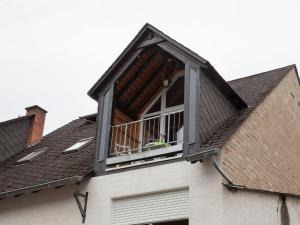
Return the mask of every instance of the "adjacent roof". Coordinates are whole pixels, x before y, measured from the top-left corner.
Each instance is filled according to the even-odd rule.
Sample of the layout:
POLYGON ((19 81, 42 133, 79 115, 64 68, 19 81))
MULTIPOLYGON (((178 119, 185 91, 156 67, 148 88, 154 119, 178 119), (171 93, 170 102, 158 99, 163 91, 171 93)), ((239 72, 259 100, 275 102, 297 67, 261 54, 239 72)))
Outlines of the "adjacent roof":
POLYGON ((92 171, 92 167, 94 148, 94 140, 82 149, 78 151, 68 154, 63 154, 62 152, 69 147, 74 144, 79 140, 95 136, 96 124, 85 119, 77 119, 45 136, 41 142, 31 147, 23 149, 23 151, 11 157, 0 164, 0 198, 6 197, 10 193, 19 193, 14 191, 29 187, 33 187, 44 184, 58 182, 59 186, 64 181, 71 178, 76 178, 69 180, 74 182, 82 180, 77 178, 81 178, 88 175, 92 171), (42 148, 47 148, 47 150, 28 162, 21 164, 15 163, 20 159, 36 150, 42 148))
MULTIPOLYGON (((84 177, 88 176, 93 170, 93 161, 95 144, 94 140, 83 149, 69 154, 62 154, 63 151, 78 141, 85 138, 94 137, 96 129, 95 121, 97 115, 93 114, 73 121, 51 133, 45 136, 42 141, 34 146, 30 147, 15 155, 0 164, 0 198, 18 194, 25 192, 25 188, 30 187, 37 191, 37 186, 42 185, 49 187, 49 184, 59 185, 63 185, 67 183, 80 181, 84 177), (18 160, 34 151, 42 148, 48 148, 45 152, 32 160, 23 164, 16 164, 18 160)), ((229 82, 229 84, 243 99, 250 107, 241 111, 233 117, 217 132, 213 136, 204 146, 205 149, 218 148, 222 147, 230 137, 250 114, 264 99, 272 90, 288 73, 295 65, 285 67, 281 68, 251 76, 235 80, 229 82)), ((26 118, 20 118, 21 121, 26 118)))
POLYGON ((240 111, 234 116, 227 121, 225 125, 218 130, 207 142, 206 144, 202 146, 202 150, 207 150, 215 148, 221 148, 234 133, 242 124, 243 122, 250 114, 264 99, 277 85, 288 73, 292 69, 297 67, 295 65, 292 65, 276 69, 269 71, 246 77, 234 80, 228 82, 231 87, 236 91, 247 104, 249 107, 240 111))
POLYGON ((30 128, 30 127, 32 116, 24 116, 10 120, 2 122, 0 122, 0 162, 1 162, 21 151, 26 147, 28 135, 30 128))

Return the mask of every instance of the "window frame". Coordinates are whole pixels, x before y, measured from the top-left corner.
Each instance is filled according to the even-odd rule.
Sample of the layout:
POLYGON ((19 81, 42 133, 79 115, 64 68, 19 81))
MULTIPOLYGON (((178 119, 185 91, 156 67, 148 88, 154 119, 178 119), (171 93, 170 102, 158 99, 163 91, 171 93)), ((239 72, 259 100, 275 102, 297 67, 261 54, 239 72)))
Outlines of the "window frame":
POLYGON ((78 141, 70 146, 61 153, 65 154, 68 154, 76 152, 84 148, 88 145, 90 144, 94 137, 88 137, 90 138, 86 138, 78 140, 78 141), (73 146, 81 142, 85 142, 85 143, 75 149, 71 149, 73 146))
MULTIPOLYGON (((179 78, 184 77, 185 79, 185 74, 183 71, 179 71, 172 79, 171 81, 172 81, 170 86, 166 88, 163 88, 162 90, 145 109, 141 114, 140 118, 142 121, 142 127, 144 127, 144 122, 143 124, 144 119, 159 116, 161 117, 160 124, 160 133, 164 133, 165 131, 165 119, 163 115, 168 114, 168 113, 177 111, 184 110, 184 104, 174 106, 170 107, 166 107, 166 99, 168 90, 172 87, 172 86, 179 78), (161 98, 161 105, 160 110, 155 112, 149 113, 148 114, 145 112, 149 111, 159 98, 161 98)), ((143 129, 140 129, 140 138, 142 139, 143 137, 143 129)), ((141 145, 143 144, 143 140, 141 140, 140 141, 141 145)), ((182 87, 185 88, 185 85, 182 87)))
POLYGON ((42 154, 47 150, 47 147, 43 148, 42 148, 34 150, 30 153, 24 156, 15 162, 17 163, 15 164, 21 164, 32 161, 33 160, 42 154), (29 156, 32 155, 34 156, 30 156, 32 157, 29 156), (36 154, 34 155, 32 154, 36 154))
POLYGON ((184 105, 184 104, 179 105, 166 108, 166 94, 167 92, 177 80, 178 79, 181 77, 185 77, 185 76, 184 72, 180 71, 171 79, 172 82, 170 86, 166 88, 163 88, 162 90, 145 109, 141 114, 140 118, 143 119, 146 117, 154 116, 160 114, 158 113, 162 114, 162 112, 168 112, 176 110, 177 108, 179 109, 183 109, 184 105), (161 97, 161 109, 162 110, 147 114, 146 112, 151 108, 160 97, 161 97))

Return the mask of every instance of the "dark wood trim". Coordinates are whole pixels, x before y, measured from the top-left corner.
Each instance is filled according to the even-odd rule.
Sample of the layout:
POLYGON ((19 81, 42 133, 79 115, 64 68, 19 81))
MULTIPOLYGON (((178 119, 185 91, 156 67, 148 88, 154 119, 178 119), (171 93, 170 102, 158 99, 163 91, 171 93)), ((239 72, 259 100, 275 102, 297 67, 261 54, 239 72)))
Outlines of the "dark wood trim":
POLYGON ((131 84, 132 84, 138 75, 146 68, 159 53, 160 51, 160 49, 155 49, 144 62, 134 74, 127 82, 124 86, 117 94, 117 98, 118 98, 124 94, 124 92, 126 92, 131 84))
POLYGON ((241 110, 248 107, 248 106, 244 101, 230 86, 222 77, 214 68, 211 64, 208 70, 209 76, 207 76, 212 82, 226 97, 235 107, 236 109, 241 110))
MULTIPOLYGON (((122 60, 126 57, 130 57, 129 56, 135 47, 138 46, 138 43, 144 41, 144 39, 142 39, 143 35, 148 32, 152 32, 166 41, 163 42, 158 44, 163 44, 168 42, 173 46, 180 50, 181 52, 185 52, 186 55, 188 55, 195 61, 202 64, 202 65, 206 65, 207 61, 189 49, 180 44, 162 32, 151 25, 147 23, 143 27, 129 44, 114 62, 109 68, 93 86, 88 92, 89 96, 96 100, 97 97, 96 92, 100 90, 99 89, 103 88, 103 84, 102 84, 105 80, 110 79, 111 74, 122 60)), ((115 82, 114 81, 119 78, 115 76, 113 77, 117 78, 112 82, 105 82, 110 84, 115 82)), ((142 51, 143 48, 138 49, 138 50, 142 51)))
POLYGON ((194 66, 190 64, 185 64, 185 85, 184 108, 184 137, 183 152, 186 159, 190 155, 200 151, 200 133, 198 125, 199 115, 199 111, 198 107, 199 97, 200 81, 201 71, 200 66, 194 66))
POLYGON ((102 95, 99 95, 98 114, 98 121, 96 133, 96 142, 94 162, 94 171, 97 173, 102 173, 105 169, 106 160, 109 149, 111 134, 110 136, 111 128, 111 123, 112 105, 114 90, 114 85, 112 85, 109 90, 105 93, 102 93, 102 95))
POLYGON ((201 67, 206 68, 207 68, 207 64, 204 64, 199 62, 192 57, 188 55, 188 54, 184 52, 180 49, 168 42, 164 42, 156 44, 165 51, 172 55, 172 56, 176 58, 184 63, 187 63, 192 64, 195 66, 200 64, 201 67))
POLYGON ((100 143, 101 127, 103 122, 102 119, 103 110, 104 100, 103 96, 99 94, 98 99, 98 105, 97 118, 96 135, 96 143, 95 150, 94 165, 97 165, 99 156, 100 148, 100 143))
MULTIPOLYGON (((96 89, 91 92, 95 92, 97 89, 104 88, 99 92, 100 94, 106 92, 115 82, 130 66, 132 66, 135 61, 139 56, 142 53, 143 49, 139 49, 135 51, 130 55, 128 56, 126 61, 123 63, 121 65, 114 74, 110 80, 105 83, 104 80, 104 76, 103 78, 101 77, 99 81, 100 85, 100 86, 94 85, 98 87, 96 89), (103 88, 102 86, 103 84, 104 86, 103 88)), ((89 93, 92 98, 93 95, 89 93)))
POLYGON ((144 48, 164 41, 166 40, 164 39, 163 38, 159 36, 155 33, 151 31, 147 34, 146 35, 145 40, 140 43, 137 48, 144 48))

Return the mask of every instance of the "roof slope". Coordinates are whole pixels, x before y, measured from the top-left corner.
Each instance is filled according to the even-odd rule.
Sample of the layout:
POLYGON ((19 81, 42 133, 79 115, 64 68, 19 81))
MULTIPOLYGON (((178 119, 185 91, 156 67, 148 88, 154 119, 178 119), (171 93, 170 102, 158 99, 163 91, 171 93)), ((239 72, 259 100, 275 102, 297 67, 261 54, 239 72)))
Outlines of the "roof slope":
POLYGON ((88 92, 88 95, 94 99, 97 100, 99 93, 108 88, 112 84, 109 82, 115 81, 125 70, 131 66, 134 59, 139 58, 140 51, 144 48, 149 48, 149 46, 153 46, 157 45, 158 47, 172 55, 176 58, 181 61, 183 60, 184 64, 189 64, 191 63, 202 67, 205 69, 209 70, 210 77, 215 80, 215 84, 232 103, 238 108, 244 108, 248 106, 245 103, 240 97, 227 83, 209 62, 188 48, 181 44, 176 41, 164 33, 153 26, 147 23, 142 28, 134 38, 115 61, 93 86, 88 92), (146 46, 141 47, 140 44, 147 42, 146 46), (154 37, 149 39, 149 34, 154 37))
POLYGON ((276 69, 269 71, 246 77, 234 80, 228 82, 229 84, 240 96, 248 105, 249 107, 245 109, 240 111, 234 116, 227 121, 226 124, 222 127, 208 140, 206 144, 202 146, 202 150, 207 150, 215 148, 221 148, 226 142, 242 124, 243 122, 251 113, 264 99, 277 85, 288 73, 292 68, 295 68, 295 65, 291 65, 286 67, 276 69))
POLYGON ((5 160, 23 150, 26 146, 28 138, 31 122, 32 117, 30 116, 25 116, 6 121, 0 123, 0 162, 4 161, 5 160))
POLYGON ((87 176, 92 170, 92 166, 94 150, 94 140, 88 145, 79 151, 67 154, 62 154, 63 151, 75 143, 79 140, 95 136, 96 124, 84 119, 77 119, 47 135, 43 139, 40 143, 28 148, 6 160, 0 164, 0 193, 6 192, 18 189, 55 181, 76 176, 87 176), (28 162, 21 164, 16 164, 16 161, 36 150, 42 148, 47 148, 47 150, 39 156, 28 162))
MULTIPOLYGON (((95 136, 96 127, 96 123, 82 117, 79 119, 75 120, 51 133, 45 136, 41 143, 26 149, 8 159, 0 164, 0 193, 12 191, 18 189, 55 181, 76 176, 86 176, 92 172, 92 168, 94 154, 95 142, 94 140, 82 150, 68 154, 62 154, 62 151, 75 143, 79 140, 95 136), (16 161, 35 150, 46 147, 48 149, 36 158, 29 162, 17 165, 16 161)), ((293 65, 235 80, 229 82, 230 85, 250 107, 241 111, 236 115, 229 119, 225 125, 215 133, 212 137, 203 147, 204 149, 221 148, 241 125, 245 119, 249 116, 256 106, 258 106, 272 90, 287 74, 295 66, 293 65)))
POLYGON ((113 63, 98 80, 88 92, 89 97, 90 96, 96 100, 95 92, 99 87, 102 82, 103 84, 106 79, 110 78, 110 73, 115 70, 115 67, 122 62, 122 60, 132 52, 139 48, 137 45, 138 42, 143 40, 144 37, 148 31, 151 31, 159 35, 162 39, 161 41, 165 41, 165 40, 175 45, 180 49, 190 55, 194 58, 200 62, 204 64, 208 62, 207 60, 206 60, 190 49, 177 42, 177 41, 173 39, 156 28, 148 23, 146 23, 137 34, 113 63))

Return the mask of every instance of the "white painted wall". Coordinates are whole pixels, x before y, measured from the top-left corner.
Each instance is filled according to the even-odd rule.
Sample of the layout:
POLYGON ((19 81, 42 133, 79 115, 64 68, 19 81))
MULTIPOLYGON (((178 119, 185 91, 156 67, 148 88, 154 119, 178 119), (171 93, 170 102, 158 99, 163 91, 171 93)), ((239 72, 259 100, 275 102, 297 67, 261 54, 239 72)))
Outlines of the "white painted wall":
MULTIPOLYGON (((223 188, 221 184, 222 180, 220 176, 212 166, 210 162, 205 163, 190 164, 187 162, 178 162, 169 164, 134 170, 93 178, 86 183, 79 186, 75 185, 58 189, 45 191, 34 194, 28 194, 15 198, 7 199, 0 201, 0 225, 22 225, 26 224, 35 225, 77 225, 81 224, 81 217, 77 205, 73 196, 73 191, 77 189, 89 192, 87 215, 86 225, 110 225, 112 220, 112 203, 114 198, 147 194, 170 190, 185 188, 189 188, 190 202, 190 225, 254 225, 252 224, 275 225, 280 224, 280 204, 276 195, 239 191, 235 192, 231 192, 223 188)), ((291 224, 299 224, 300 218, 300 200, 296 199, 288 199, 287 204, 289 209, 291 220, 291 224)))

